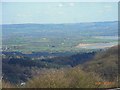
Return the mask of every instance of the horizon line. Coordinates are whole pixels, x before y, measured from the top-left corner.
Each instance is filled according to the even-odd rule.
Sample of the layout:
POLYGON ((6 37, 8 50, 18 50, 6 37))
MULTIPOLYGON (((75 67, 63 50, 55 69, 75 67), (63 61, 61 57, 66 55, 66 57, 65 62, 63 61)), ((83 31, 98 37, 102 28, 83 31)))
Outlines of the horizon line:
POLYGON ((89 22, 75 22, 71 23, 73 22, 67 23, 33 23, 35 22, 31 23, 4 23, 0 24, 1 25, 12 25, 15 24, 13 25, 17 24, 16 25, 20 24, 18 25, 23 24, 76 24, 89 23, 98 23, 111 22, 118 22, 118 20, 113 20, 115 21, 101 21, 89 22))

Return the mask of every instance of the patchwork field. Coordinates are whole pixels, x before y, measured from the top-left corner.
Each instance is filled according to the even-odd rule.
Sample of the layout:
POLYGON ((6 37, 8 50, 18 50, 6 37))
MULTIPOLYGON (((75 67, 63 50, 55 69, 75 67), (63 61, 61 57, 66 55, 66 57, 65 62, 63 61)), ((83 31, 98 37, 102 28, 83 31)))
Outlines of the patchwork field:
POLYGON ((5 51, 11 51, 28 52, 44 52, 42 51, 49 52, 54 52, 77 51, 77 52, 83 50, 83 48, 86 49, 99 49, 109 47, 116 45, 117 45, 118 40, 117 33, 118 33, 117 28, 117 22, 99 22, 101 23, 96 23, 90 24, 92 23, 87 23, 65 24, 25 24, 7 25, 3 25, 3 43, 2 43, 4 52, 5 51), (109 30, 108 28, 109 26, 109 30))

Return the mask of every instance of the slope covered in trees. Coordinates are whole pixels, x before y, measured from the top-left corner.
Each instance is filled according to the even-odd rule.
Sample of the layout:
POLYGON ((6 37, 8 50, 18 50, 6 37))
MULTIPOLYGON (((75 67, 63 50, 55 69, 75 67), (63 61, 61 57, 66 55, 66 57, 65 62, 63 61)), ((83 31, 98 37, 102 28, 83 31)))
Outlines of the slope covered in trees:
POLYGON ((103 77, 101 78, 103 78, 110 81, 116 80, 118 75, 118 62, 119 64, 118 59, 118 55, 119 57, 118 53, 119 49, 118 46, 115 46, 111 48, 106 51, 102 51, 97 53, 94 58, 94 59, 87 62, 82 65, 83 70, 88 71, 93 71, 97 73, 103 77))
MULTIPOLYGON (((37 73, 38 72, 40 73, 35 74, 35 72, 33 69, 34 73, 33 77, 29 78, 26 83, 25 86, 20 86, 18 87, 33 88, 106 88, 117 87, 118 83, 117 76, 118 78, 118 47, 116 46, 113 47, 107 50, 104 50, 97 52, 98 53, 94 55, 94 57, 87 61, 83 63, 73 67, 63 67, 67 64, 60 65, 60 68, 56 68, 54 67, 50 68, 46 68, 46 66, 43 70, 43 68, 39 69, 35 69, 37 73), (109 84, 103 84, 105 82, 112 82, 109 84), (98 84, 100 82, 102 82, 102 84, 98 84)), ((6 83, 4 80, 3 87, 10 86, 10 83, 6 83)), ((27 71, 29 71, 33 68, 29 68, 29 70, 27 71)), ((16 63, 11 63, 15 65, 16 63)), ((17 61, 17 63, 18 65, 19 63, 17 61)), ((25 68, 24 69, 20 69, 23 70, 27 68, 25 68)), ((14 85, 14 87, 16 86, 18 85, 14 85)), ((55 64, 54 62, 53 66, 55 64)), ((27 69, 29 67, 28 65, 27 69)), ((53 63, 52 61, 51 64, 53 63)), ((78 53, 77 55, 79 55, 78 53)), ((21 60, 17 60, 19 61, 21 60)), ((56 65, 58 65, 57 63, 56 65)), ((27 66, 23 66, 25 67, 27 66)), ((19 71, 18 69, 17 71, 19 71)), ((24 74, 25 76, 25 73, 24 74)))

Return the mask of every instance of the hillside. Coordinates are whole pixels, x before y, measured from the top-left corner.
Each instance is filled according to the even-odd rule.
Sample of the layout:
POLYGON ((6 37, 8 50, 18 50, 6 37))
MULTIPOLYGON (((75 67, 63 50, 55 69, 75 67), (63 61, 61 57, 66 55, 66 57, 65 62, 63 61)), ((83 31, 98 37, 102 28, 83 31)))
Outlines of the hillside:
MULTIPOLYGON (((79 65, 72 67, 66 67, 67 62, 63 62, 66 58, 67 57, 63 57, 61 61, 56 58, 54 58, 53 62, 48 60, 47 63, 48 64, 46 67, 46 63, 43 63, 43 61, 39 61, 39 62, 37 65, 36 61, 27 60, 30 58, 21 58, 24 60, 20 61, 20 59, 15 59, 11 61, 7 60, 10 62, 8 64, 6 60, 3 65, 4 71, 4 72, 8 74, 8 76, 7 76, 11 82, 18 82, 16 81, 12 81, 13 79, 13 77, 9 77, 9 75, 16 75, 16 79, 14 76, 14 80, 19 80, 24 80, 26 81, 26 85, 24 86, 19 86, 19 83, 17 83, 19 87, 24 87, 35 88, 33 87, 39 88, 43 88, 41 87, 48 88, 104 88, 102 87, 106 88, 117 87, 118 65, 118 48, 119 47, 115 46, 111 48, 106 50, 99 51, 95 54, 93 58, 91 58, 83 63, 79 63, 79 65), (104 85, 106 84, 95 84, 98 82, 112 82, 112 84, 104 85), (30 78, 27 80, 25 80, 26 78, 23 76, 28 76, 27 78, 30 78), (11 69, 14 72, 8 73, 11 69), (34 66, 38 65, 39 66, 39 69, 34 66), (22 68, 18 65, 23 65, 22 68), (13 69, 15 65, 16 69, 16 70, 13 69), (26 64, 24 63, 22 63, 22 61, 26 62, 26 64), (31 74, 31 70, 35 73, 33 74, 32 72, 31 74), (9 70, 7 71, 6 72, 5 70, 9 70), (33 75, 34 76, 29 76, 31 75, 33 75), (60 63, 60 64, 57 63, 61 62, 60 63), (7 64, 8 67, 6 67, 7 64), (29 75, 27 74, 30 73, 29 75), (5 63, 6 65, 4 65, 5 63), (55 61, 56 60, 58 61, 55 61)), ((77 60, 85 56, 87 54, 77 54, 77 56, 75 55, 71 56, 74 57, 78 57, 76 61, 75 59, 74 63, 76 63, 77 60)), ((7 85, 11 87, 13 86, 16 87, 16 85, 15 83, 11 85, 4 79, 6 81, 2 81, 4 82, 3 87, 7 88, 7 85)))
POLYGON ((3 52, 2 55, 3 53, 2 65, 3 79, 6 80, 7 80, 13 83, 18 83, 27 81, 29 78, 33 77, 32 72, 32 70, 33 72, 35 68, 37 72, 38 68, 40 71, 40 69, 44 69, 44 68, 48 69, 52 68, 57 69, 68 67, 73 67, 79 64, 81 64, 87 61, 92 58, 95 54, 95 52, 84 53, 71 55, 67 56, 56 57, 50 58, 42 58, 41 60, 40 56, 41 58, 41 52, 40 54, 36 53, 36 55, 30 56, 30 58, 28 54, 24 54, 17 52, 3 52))
POLYGON ((119 50, 118 46, 115 46, 111 48, 106 51, 102 51, 97 53, 94 58, 94 59, 87 62, 82 65, 82 69, 88 72, 88 71, 92 71, 93 73, 93 70, 96 74, 97 73, 103 77, 101 78, 105 78, 104 79, 112 81, 117 79, 118 73, 118 50, 119 50))
POLYGON ((10 83, 6 82, 3 81, 3 88, 15 88, 13 87, 20 88, 111 88, 116 86, 115 82, 110 85, 106 85, 102 84, 100 85, 96 83, 101 82, 108 82, 104 80, 100 77, 100 76, 93 72, 85 72, 79 68, 77 67, 73 67, 75 68, 64 69, 66 68, 57 70, 56 69, 52 69, 46 70, 39 75, 34 76, 33 78, 28 80, 28 82, 24 83, 26 84, 22 86, 15 84, 14 85, 10 83))

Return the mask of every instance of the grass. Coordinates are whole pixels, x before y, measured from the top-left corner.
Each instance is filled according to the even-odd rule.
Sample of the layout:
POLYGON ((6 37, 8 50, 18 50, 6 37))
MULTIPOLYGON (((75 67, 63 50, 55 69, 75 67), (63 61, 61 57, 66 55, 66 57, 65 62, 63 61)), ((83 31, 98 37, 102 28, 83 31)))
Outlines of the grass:
POLYGON ((9 51, 23 51, 21 52, 30 51, 28 52, 34 51, 38 52, 39 51, 72 51, 70 50, 77 51, 81 49, 75 49, 75 46, 79 44, 80 43, 90 43, 90 44, 94 43, 98 43, 111 42, 115 42, 118 40, 107 39, 103 39, 91 37, 86 37, 88 36, 82 37, 78 37, 74 38, 76 37, 70 39, 58 38, 47 38, 49 37, 43 38, 35 38, 29 37, 31 38, 26 37, 22 37, 17 36, 13 37, 8 38, 10 39, 4 40, 3 45, 6 45, 11 48, 9 51), (19 45, 23 46, 18 49, 13 49, 15 48, 10 46, 13 45, 17 45, 19 48, 19 45), (51 48, 52 45, 56 47, 55 48, 51 48), (64 43, 64 45, 63 45, 60 43, 64 43), (51 46, 48 46, 49 45, 51 46))

